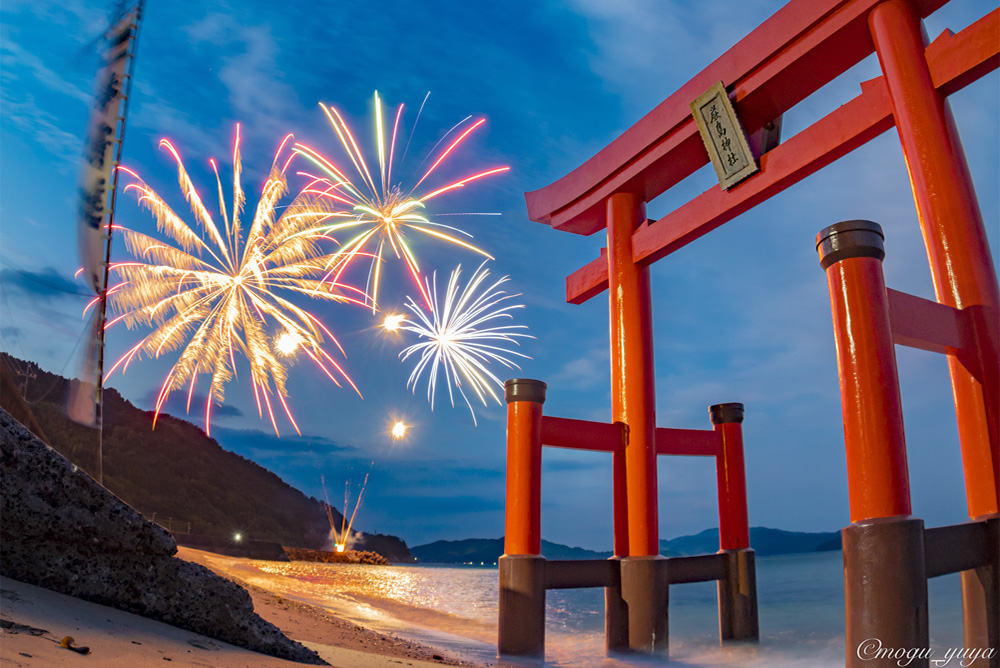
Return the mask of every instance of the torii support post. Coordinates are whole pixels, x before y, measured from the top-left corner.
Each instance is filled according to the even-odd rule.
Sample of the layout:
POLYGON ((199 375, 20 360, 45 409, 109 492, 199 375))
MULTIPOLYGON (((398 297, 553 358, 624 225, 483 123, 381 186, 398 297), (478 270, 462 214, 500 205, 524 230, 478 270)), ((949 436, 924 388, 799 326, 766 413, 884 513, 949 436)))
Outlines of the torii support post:
POLYGON ((710 406, 709 411, 714 430, 719 439, 719 452, 716 458, 720 528, 720 551, 726 556, 726 578, 717 582, 718 594, 720 641, 759 641, 758 609, 756 591, 755 554, 750 548, 742 426, 745 406, 741 403, 727 403, 710 406))
MULTIPOLYGON (((659 551, 655 422, 655 394, 653 362, 651 300, 649 268, 633 263, 632 234, 645 219, 645 204, 636 194, 620 192, 609 196, 606 203, 607 219, 613 422, 625 424, 624 470, 627 505, 627 553, 621 554, 623 537, 618 521, 620 508, 616 508, 616 554, 621 557, 621 596, 627 615, 628 650, 649 653, 666 653, 668 649, 668 585, 659 551)), ((616 490, 619 485, 620 462, 615 462, 616 490)), ((608 600, 608 609, 613 613, 620 607, 608 600)), ((621 502, 616 491, 616 507, 621 502)), ((609 649, 614 644, 609 633, 609 649)))
POLYGON ((507 422, 507 470, 505 552, 499 559, 498 651, 500 655, 543 658, 544 653, 545 607, 545 559, 540 554, 541 448, 542 406, 545 400, 546 383, 530 379, 512 379, 505 382, 505 396, 508 407, 507 422))
POLYGON ((953 355, 948 356, 963 460, 970 518, 983 518, 998 513, 998 487, 1000 483, 1000 455, 998 451, 1000 398, 997 394, 998 359, 997 322, 1000 317, 1000 296, 984 223, 963 149, 946 97, 934 84, 925 53, 925 37, 918 14, 908 0, 889 0, 875 7, 869 16, 869 25, 886 83, 913 190, 915 202, 938 301, 954 308, 979 310, 976 326, 980 349, 988 352, 979 379, 953 355))
MULTIPOLYGON (((846 221, 826 228, 816 237, 820 260, 828 279, 840 380, 849 491, 851 526, 842 531, 845 582, 846 664, 852 667, 889 668, 897 659, 872 656, 861 647, 865 641, 876 637, 884 648, 926 648, 929 641, 923 521, 910 518, 911 508, 901 403, 886 291, 881 262, 884 256, 882 228, 871 221, 846 221)), ((911 665, 928 666, 926 658, 911 665)))
MULTIPOLYGON (((1000 382, 997 323, 1000 318, 1000 295, 983 220, 960 139, 946 98, 934 85, 924 52, 926 39, 917 13, 907 0, 890 0, 872 9, 869 24, 892 104, 893 113, 909 171, 937 300, 946 305, 976 313, 973 321, 981 355, 979 373, 963 364, 954 354, 948 356, 965 477, 969 516, 976 519, 997 515, 1000 492, 1000 382)), ((981 574, 971 571, 961 573, 966 647, 986 646, 989 636, 985 602, 997 593, 985 591, 981 574)))

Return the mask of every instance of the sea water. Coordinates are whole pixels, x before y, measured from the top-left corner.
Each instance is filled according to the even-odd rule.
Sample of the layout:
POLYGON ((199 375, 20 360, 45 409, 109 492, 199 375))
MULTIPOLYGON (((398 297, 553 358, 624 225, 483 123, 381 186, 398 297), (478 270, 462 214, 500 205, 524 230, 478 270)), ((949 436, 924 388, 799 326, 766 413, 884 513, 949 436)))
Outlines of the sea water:
MULTIPOLYGON (((496 653, 498 571, 495 567, 463 567, 438 565, 372 566, 294 562, 255 562, 238 576, 294 600, 323 607, 368 627, 422 641, 474 660, 493 663, 496 653)), ((841 552, 818 553, 757 558, 759 616, 761 639, 759 645, 719 645, 715 582, 672 585, 669 597, 669 664, 688 667, 729 666, 773 666, 777 668, 816 668, 844 666, 844 605, 841 552)), ((606 658, 604 648, 603 589, 551 591, 547 592, 546 663, 553 666, 608 667, 663 665, 663 659, 606 658)), ((929 581, 931 645, 941 657, 948 648, 962 646, 960 582, 956 574, 929 581)))

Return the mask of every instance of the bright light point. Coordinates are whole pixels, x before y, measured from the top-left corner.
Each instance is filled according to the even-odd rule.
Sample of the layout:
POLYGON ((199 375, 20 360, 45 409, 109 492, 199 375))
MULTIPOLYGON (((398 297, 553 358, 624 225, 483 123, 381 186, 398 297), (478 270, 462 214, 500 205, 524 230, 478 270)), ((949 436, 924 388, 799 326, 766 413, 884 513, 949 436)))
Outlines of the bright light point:
POLYGON ((234 536, 234 541, 236 542, 240 542, 242 539, 242 534, 240 533, 235 533, 234 536))
POLYGON ((345 544, 339 543, 335 545, 336 549, 336 552, 341 553, 345 551, 345 544))
POLYGON ((393 426, 391 432, 393 439, 398 440, 403 438, 406 434, 408 427, 402 421, 397 421, 393 426))
POLYGON ((386 316, 383 324, 385 331, 394 332, 398 331, 402 323, 404 322, 406 318, 405 314, 391 314, 386 316))
POLYGON ((278 353, 285 356, 290 356, 294 354, 298 348, 301 342, 300 337, 293 332, 286 330, 275 339, 275 348, 278 353))

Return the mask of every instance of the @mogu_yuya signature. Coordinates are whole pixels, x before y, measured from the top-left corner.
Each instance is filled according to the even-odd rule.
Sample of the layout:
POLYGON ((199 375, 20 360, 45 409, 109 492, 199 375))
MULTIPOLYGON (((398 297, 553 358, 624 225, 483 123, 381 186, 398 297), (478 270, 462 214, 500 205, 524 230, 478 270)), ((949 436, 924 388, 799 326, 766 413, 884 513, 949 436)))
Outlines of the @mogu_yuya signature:
POLYGON ((973 666, 980 659, 988 661, 998 654, 997 648, 969 648, 955 647, 946 649, 940 656, 934 648, 894 648, 884 646, 881 640, 877 638, 869 638, 860 643, 857 648, 856 654, 860 660, 894 659, 901 668, 909 665, 915 660, 927 660, 938 668, 943 668, 949 665, 954 661, 956 665, 966 668, 973 666))

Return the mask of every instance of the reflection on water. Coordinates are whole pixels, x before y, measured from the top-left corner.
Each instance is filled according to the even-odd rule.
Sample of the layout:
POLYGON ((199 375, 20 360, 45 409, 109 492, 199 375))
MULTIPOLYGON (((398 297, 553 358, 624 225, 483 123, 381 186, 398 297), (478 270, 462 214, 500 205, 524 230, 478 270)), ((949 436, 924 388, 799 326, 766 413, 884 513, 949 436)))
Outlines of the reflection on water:
POLYGON ((250 583, 294 600, 327 608, 341 616, 374 629, 391 632, 443 646, 481 660, 491 660, 495 654, 496 632, 496 574, 485 569, 443 568, 403 566, 377 566, 299 562, 273 562, 253 561, 234 574, 250 583))
MULTIPOLYGON (((339 615, 378 630, 389 631, 460 652, 472 659, 491 662, 496 655, 497 569, 442 566, 374 566, 296 562, 233 561, 221 566, 248 582, 291 599, 328 608, 339 615)), ((715 582, 673 586, 670 592, 670 666, 772 666, 786 668, 814 668, 844 665, 842 561, 840 551, 815 554, 757 558, 761 634, 761 645, 719 646, 715 582)), ((547 665, 613 668, 664 664, 662 660, 604 658, 603 613, 603 589, 549 591, 547 597, 547 665)), ((957 576, 947 576, 930 581, 932 647, 961 646, 960 594, 957 576)))

